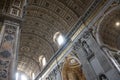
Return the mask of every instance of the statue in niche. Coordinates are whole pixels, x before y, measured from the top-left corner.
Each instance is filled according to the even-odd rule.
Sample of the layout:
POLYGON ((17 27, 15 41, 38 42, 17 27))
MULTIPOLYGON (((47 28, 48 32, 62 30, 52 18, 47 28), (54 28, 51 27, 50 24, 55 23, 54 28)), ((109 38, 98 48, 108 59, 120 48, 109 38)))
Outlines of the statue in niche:
POLYGON ((75 50, 79 50, 79 49, 81 46, 80 42, 81 43, 80 41, 77 42, 75 42, 73 49, 75 50))
POLYGON ((91 29, 87 30, 89 31, 84 32, 83 37, 84 38, 86 39, 90 37, 90 33, 91 34, 93 30, 91 29))
POLYGON ((84 52, 85 50, 86 56, 91 56, 89 55, 93 53, 86 41, 84 41, 83 40, 82 45, 84 52))

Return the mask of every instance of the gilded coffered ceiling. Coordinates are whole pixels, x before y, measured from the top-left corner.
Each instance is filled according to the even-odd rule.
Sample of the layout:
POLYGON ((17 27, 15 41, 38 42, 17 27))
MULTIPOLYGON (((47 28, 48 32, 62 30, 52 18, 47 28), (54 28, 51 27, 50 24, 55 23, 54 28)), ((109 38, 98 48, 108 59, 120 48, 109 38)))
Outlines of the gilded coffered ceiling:
POLYGON ((45 57, 47 62, 51 57, 56 52, 58 48, 56 44, 53 41, 53 37, 56 32, 60 32, 64 35, 65 35, 70 31, 73 26, 77 21, 85 12, 90 5, 94 0, 89 0, 89 3, 88 0, 28 0, 28 3, 25 10, 24 20, 21 29, 20 46, 19 51, 18 70, 22 71, 29 75, 30 77, 33 72, 36 76, 43 68, 43 67, 40 62, 40 56, 44 56, 45 57))

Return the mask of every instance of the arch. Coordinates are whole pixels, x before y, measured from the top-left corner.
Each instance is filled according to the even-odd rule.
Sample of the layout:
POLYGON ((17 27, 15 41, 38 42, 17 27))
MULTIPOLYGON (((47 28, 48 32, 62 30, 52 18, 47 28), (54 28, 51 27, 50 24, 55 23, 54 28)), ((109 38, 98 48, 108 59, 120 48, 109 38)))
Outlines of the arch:
MULTIPOLYGON (((103 29, 102 28, 104 28, 104 31, 105 31, 105 29, 106 29, 106 34, 107 34, 107 32, 111 32, 107 30, 107 27, 110 28, 109 26, 112 24, 107 24, 108 26, 105 26, 104 27, 100 25, 103 25, 105 21, 105 19, 106 21, 108 20, 108 22, 110 22, 109 19, 106 20, 106 17, 107 17, 113 14, 116 14, 112 12, 115 12, 116 11, 117 12, 117 10, 119 10, 120 9, 120 5, 116 6, 112 8, 103 15, 98 24, 98 26, 96 31, 98 32, 96 34, 97 41, 99 45, 102 46, 108 47, 110 49, 118 51, 117 50, 120 50, 118 49, 120 47, 117 45, 117 42, 115 44, 113 44, 114 45, 116 44, 116 46, 112 46, 112 45, 110 45, 110 42, 107 43, 105 43, 105 41, 104 41, 103 36, 101 34, 102 31, 103 31, 103 29), (106 27, 106 28, 105 28, 106 27)), ((108 35, 105 35, 104 37, 112 39, 112 35, 110 35, 108 36, 108 35), (111 38, 109 36, 111 36, 111 38)), ((108 41, 110 41, 109 39, 108 41)), ((120 28, 120 27, 119 27, 120 28)), ((112 29, 111 30, 112 30, 112 29)), ((118 36, 119 37, 119 36, 118 36)), ((107 39, 106 39, 107 40, 107 39)), ((114 40, 115 41, 115 40, 114 40)), ((112 42, 112 41, 111 41, 112 42)), ((112 43, 111 43, 112 44, 112 43)))
POLYGON ((85 75, 84 75, 80 61, 75 57, 70 55, 69 55, 65 58, 62 70, 62 79, 65 80, 86 80, 85 75))
POLYGON ((119 42, 120 38, 120 5, 116 5, 118 6, 113 7, 106 12, 99 22, 97 30, 97 34, 96 35, 98 44, 102 47, 101 48, 105 53, 114 65, 112 66, 115 66, 118 71, 120 71, 120 67, 117 66, 120 66, 120 58, 118 52, 119 54, 120 46, 120 40, 119 42))

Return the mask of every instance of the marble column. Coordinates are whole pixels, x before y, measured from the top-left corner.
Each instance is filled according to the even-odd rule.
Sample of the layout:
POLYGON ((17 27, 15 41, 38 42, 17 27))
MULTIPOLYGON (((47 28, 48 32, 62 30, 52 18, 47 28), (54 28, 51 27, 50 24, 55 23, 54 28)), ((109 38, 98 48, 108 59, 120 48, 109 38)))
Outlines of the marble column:
POLYGON ((19 24, 12 22, 8 20, 5 20, 3 23, 1 31, 1 37, 0 52, 0 80, 15 80, 15 74, 17 65, 16 64, 17 60, 18 48, 18 44, 19 28, 19 24))

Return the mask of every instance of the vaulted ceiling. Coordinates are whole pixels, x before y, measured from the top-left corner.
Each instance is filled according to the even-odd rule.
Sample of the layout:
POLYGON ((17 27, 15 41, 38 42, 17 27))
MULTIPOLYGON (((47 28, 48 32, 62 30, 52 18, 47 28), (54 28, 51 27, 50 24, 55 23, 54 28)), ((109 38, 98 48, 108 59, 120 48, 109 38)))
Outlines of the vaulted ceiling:
POLYGON ((19 50, 18 71, 19 70, 24 72, 28 75, 29 75, 30 77, 33 72, 36 76, 43 68, 43 67, 40 62, 39 57, 41 56, 45 56, 47 63, 51 57, 58 49, 57 45, 54 43, 53 38, 53 37, 56 32, 60 32, 64 35, 65 35, 70 31, 73 26, 82 15, 83 15, 90 5, 94 0, 56 0, 28 0, 27 6, 26 7, 24 19, 21 29, 20 45, 19 50))

